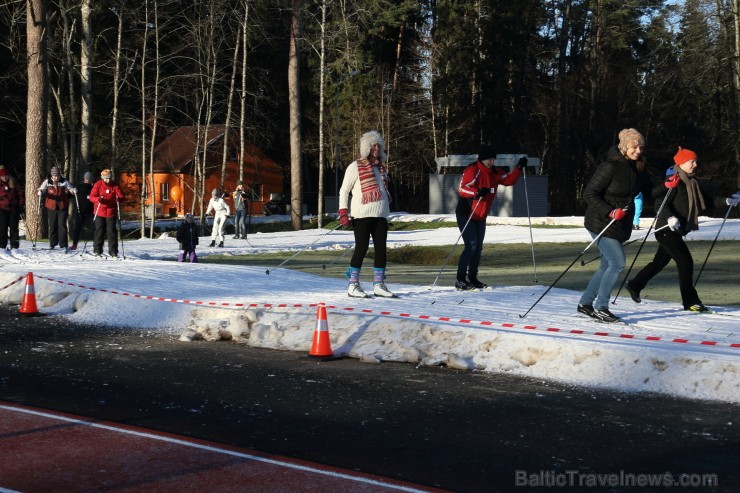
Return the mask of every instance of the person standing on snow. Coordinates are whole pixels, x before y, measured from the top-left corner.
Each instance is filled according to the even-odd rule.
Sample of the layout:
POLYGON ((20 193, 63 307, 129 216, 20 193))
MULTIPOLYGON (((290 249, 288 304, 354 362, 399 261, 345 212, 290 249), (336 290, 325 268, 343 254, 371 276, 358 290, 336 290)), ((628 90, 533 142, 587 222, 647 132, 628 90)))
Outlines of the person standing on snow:
POLYGON ((230 208, 223 198, 223 194, 214 188, 212 191, 212 196, 207 207, 206 214, 207 215, 213 211, 214 216, 210 247, 214 247, 216 244, 216 240, 219 240, 218 247, 224 247, 224 229, 226 220, 230 212, 230 208))
POLYGON ((39 197, 45 196, 44 205, 47 211, 49 230, 49 249, 53 249, 58 245, 66 250, 68 245, 68 233, 67 226, 69 199, 69 194, 76 194, 76 187, 62 176, 58 167, 55 166, 50 169, 50 175, 42 182, 37 191, 39 197))
POLYGON ((72 243, 71 250, 76 250, 83 227, 88 221, 92 222, 93 216, 93 204, 90 200, 90 195, 92 187, 93 174, 89 171, 84 174, 83 183, 78 186, 77 203, 77 213, 74 230, 72 236, 72 243))
POLYGON ((199 240, 197 228, 194 223, 193 214, 187 213, 183 222, 178 228, 176 235, 176 238, 180 245, 180 249, 178 258, 178 262, 184 262, 185 258, 187 257, 191 263, 197 263, 197 256, 195 250, 199 242, 199 240))
POLYGON ((662 203, 667 193, 671 193, 656 220, 656 230, 668 224, 668 227, 654 233, 659 246, 652 260, 631 280, 625 285, 634 303, 641 303, 640 293, 651 279, 660 272, 671 260, 675 261, 678 272, 679 286, 684 310, 698 312, 710 311, 701 301, 693 284, 693 273, 694 263, 690 251, 683 238, 690 232, 699 229, 698 216, 706 207, 706 203, 713 203, 714 207, 719 208, 726 206, 737 207, 740 200, 740 192, 728 198, 718 197, 712 198, 700 185, 696 178, 696 174, 698 155, 693 151, 679 147, 674 159, 675 165, 665 182, 655 187, 652 196, 656 199, 656 203, 662 203))
POLYGON ((483 289, 488 286, 478 280, 478 271, 481 258, 486 229, 486 221, 491 205, 494 201, 498 185, 511 186, 515 185, 527 164, 527 157, 521 157, 517 163, 515 169, 507 173, 495 167, 493 163, 496 156, 492 147, 484 144, 481 148, 477 160, 465 168, 458 191, 459 196, 456 208, 456 219, 464 244, 464 248, 458 260, 457 275, 455 286, 457 290, 483 289))
POLYGON ((629 239, 633 230, 633 210, 634 198, 640 191, 639 187, 646 165, 641 158, 646 140, 637 130, 630 128, 619 131, 619 143, 608 150, 606 160, 600 164, 584 190, 584 199, 587 205, 584 222, 586 229, 594 240, 601 232, 597 243, 601 256, 599 269, 595 272, 580 299, 577 311, 603 322, 615 322, 620 319, 608 310, 608 304, 611 293, 625 265, 625 257, 623 243, 629 239))
POLYGON ((351 163, 346 170, 340 191, 338 212, 341 225, 345 227, 354 226, 355 249, 345 276, 349 279, 347 296, 361 298, 371 297, 362 288, 360 282, 360 271, 372 237, 374 247, 373 292, 374 296, 390 298, 397 296, 386 287, 387 242, 388 226, 387 218, 390 212, 390 195, 388 191, 388 173, 383 163, 387 160, 383 136, 377 131, 369 131, 362 135, 360 141, 360 157, 351 163), (352 217, 347 207, 351 207, 352 217), (352 194, 351 205, 349 198, 352 194))
POLYGON ((118 218, 119 203, 124 200, 124 195, 119 186, 112 178, 112 170, 106 169, 101 172, 101 178, 93 187, 90 193, 90 200, 94 205, 94 256, 101 256, 103 251, 104 242, 107 236, 108 244, 108 252, 111 257, 118 257, 118 235, 116 222, 118 218))
POLYGON ((247 195, 244 190, 243 181, 239 180, 237 183, 237 188, 232 194, 235 205, 235 216, 234 220, 235 226, 235 234, 232 239, 247 239, 247 221, 248 209, 247 195))
POLYGON ((19 221, 21 212, 24 206, 24 195, 16 179, 10 175, 4 166, 0 166, 0 248, 15 249, 19 249, 19 221))

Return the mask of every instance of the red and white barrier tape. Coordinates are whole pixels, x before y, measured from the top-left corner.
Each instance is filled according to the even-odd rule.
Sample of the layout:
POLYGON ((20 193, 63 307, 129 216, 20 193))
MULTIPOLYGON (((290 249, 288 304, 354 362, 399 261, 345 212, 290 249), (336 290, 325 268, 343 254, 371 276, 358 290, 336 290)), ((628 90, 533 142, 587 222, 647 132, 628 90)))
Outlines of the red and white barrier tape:
POLYGON ((20 276, 20 277, 16 279, 8 284, 0 288, 0 292, 1 291, 10 287, 15 284, 24 279, 25 276, 20 276))
MULTIPOLYGON (((715 341, 694 341, 682 338, 673 338, 648 335, 640 335, 576 329, 564 329, 553 327, 539 327, 531 325, 519 325, 508 323, 497 323, 489 321, 481 321, 469 319, 458 319, 450 317, 436 317, 428 315, 418 315, 407 313, 397 313, 360 308, 335 306, 325 304, 326 308, 349 312, 378 315, 390 317, 414 320, 442 322, 451 324, 511 331, 537 331, 551 334, 556 333, 566 335, 577 335, 651 342, 674 343, 686 345, 691 344, 705 346, 740 348, 740 343, 723 343, 715 341)), ((161 301, 231 309, 242 308, 310 308, 317 307, 320 303, 302 304, 241 303, 213 302, 178 299, 136 294, 92 287, 54 279, 41 275, 35 275, 35 277, 61 284, 100 292, 156 301, 161 301)))

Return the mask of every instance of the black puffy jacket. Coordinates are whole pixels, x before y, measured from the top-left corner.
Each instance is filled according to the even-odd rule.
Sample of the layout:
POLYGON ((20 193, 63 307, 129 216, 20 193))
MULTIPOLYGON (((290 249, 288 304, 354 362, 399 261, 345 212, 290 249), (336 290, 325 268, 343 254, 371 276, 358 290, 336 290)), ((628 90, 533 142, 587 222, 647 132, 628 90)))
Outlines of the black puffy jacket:
POLYGON ((599 165, 584 191, 584 199, 587 205, 584 221, 584 225, 588 231, 598 234, 613 220, 608 216, 613 209, 628 207, 625 218, 614 222, 602 235, 623 242, 630 238, 634 213, 634 198, 641 190, 639 183, 636 162, 628 159, 619 152, 617 146, 613 146, 607 153, 607 159, 599 165))

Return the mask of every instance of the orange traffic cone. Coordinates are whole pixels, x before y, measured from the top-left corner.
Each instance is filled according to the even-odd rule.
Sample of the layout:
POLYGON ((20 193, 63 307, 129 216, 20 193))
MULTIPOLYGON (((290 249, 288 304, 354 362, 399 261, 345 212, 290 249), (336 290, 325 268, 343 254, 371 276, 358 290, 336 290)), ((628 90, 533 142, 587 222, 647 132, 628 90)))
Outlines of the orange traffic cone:
POLYGON ((317 311, 317 322, 313 337, 312 345, 309 354, 310 356, 323 357, 329 357, 333 356, 333 352, 331 348, 326 311, 325 303, 319 303, 317 311))
POLYGON ((36 316, 40 315, 36 302, 34 280, 32 272, 29 272, 26 277, 26 284, 25 291, 19 312, 25 316, 36 316))

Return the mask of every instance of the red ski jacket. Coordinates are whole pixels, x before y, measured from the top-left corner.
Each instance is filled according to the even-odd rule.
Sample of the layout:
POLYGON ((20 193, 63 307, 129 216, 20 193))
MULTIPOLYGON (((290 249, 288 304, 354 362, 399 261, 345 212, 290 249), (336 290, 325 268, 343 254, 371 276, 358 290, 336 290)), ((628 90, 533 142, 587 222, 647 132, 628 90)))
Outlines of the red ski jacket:
MULTIPOLYGON (((493 166, 489 169, 481 161, 477 161, 467 167, 464 171, 458 191, 460 198, 465 200, 470 205, 467 214, 470 214, 473 210, 472 220, 483 220, 488 215, 490 207, 495 198, 497 188, 499 184, 506 186, 512 186, 517 182, 521 174, 521 170, 515 167, 511 172, 506 173, 493 166), (477 191, 483 188, 489 188, 491 192, 482 198, 476 198, 477 191)), ((458 206, 458 211, 460 211, 459 204, 464 200, 460 200, 458 206)))
POLYGON ((90 201, 94 204, 93 211, 96 216, 108 218, 116 217, 118 209, 118 204, 124 200, 124 196, 118 184, 112 180, 108 183, 101 179, 94 185, 90 194, 90 201))

